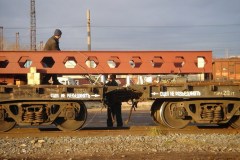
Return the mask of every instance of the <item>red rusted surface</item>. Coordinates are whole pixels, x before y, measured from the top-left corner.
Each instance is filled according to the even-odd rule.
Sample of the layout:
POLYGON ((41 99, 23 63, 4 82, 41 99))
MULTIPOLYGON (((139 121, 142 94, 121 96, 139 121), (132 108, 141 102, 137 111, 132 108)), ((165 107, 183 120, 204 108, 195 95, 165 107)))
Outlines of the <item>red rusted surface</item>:
POLYGON ((240 58, 231 58, 227 59, 215 59, 213 62, 213 79, 218 81, 233 80, 240 80, 240 58))
POLYGON ((29 72, 29 67, 36 67, 38 72, 43 73, 70 74, 109 74, 113 73, 118 74, 167 74, 171 73, 173 74, 204 73, 212 73, 212 51, 89 51, 63 51, 59 52, 39 51, 35 52, 31 51, 0 51, 0 74, 25 74, 29 72), (204 59, 204 67, 198 67, 198 59, 199 57, 204 59), (43 60, 47 59, 51 64, 47 66, 43 64, 43 60), (26 63, 32 64, 28 66, 26 63))

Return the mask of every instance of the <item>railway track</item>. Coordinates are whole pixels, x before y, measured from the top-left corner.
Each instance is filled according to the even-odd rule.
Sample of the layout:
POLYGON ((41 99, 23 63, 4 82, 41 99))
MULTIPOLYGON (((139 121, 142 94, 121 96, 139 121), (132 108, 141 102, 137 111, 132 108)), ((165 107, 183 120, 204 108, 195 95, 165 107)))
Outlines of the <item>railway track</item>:
MULTIPOLYGON (((74 136, 78 137, 101 136, 106 136, 131 135, 135 136, 162 135, 172 134, 176 133, 191 134, 238 134, 240 133, 240 129, 234 129, 230 127, 206 126, 199 126, 201 127, 193 126, 189 126, 183 129, 173 129, 162 126, 156 125, 149 115, 149 111, 145 109, 141 109, 134 112, 128 124, 121 128, 114 127, 110 128, 106 127, 106 115, 105 108, 102 112, 100 109, 89 109, 89 116, 84 128, 80 130, 76 131, 61 131, 56 127, 54 125, 45 127, 32 127, 34 126, 29 127, 25 126, 26 127, 16 127, 8 132, 0 132, 0 137, 4 138, 5 137, 53 137, 74 136)), ((123 112, 123 119, 127 119, 130 110, 124 109, 123 112)))
MULTIPOLYGON (((61 160, 70 159, 127 159, 125 160, 135 159, 137 154, 138 159, 200 159, 204 157, 208 159, 236 159, 240 153, 239 146, 239 137, 240 129, 225 128, 202 126, 203 127, 189 126, 183 129, 173 129, 161 126, 155 123, 149 115, 149 110, 143 109, 139 109, 135 112, 133 114, 128 124, 121 128, 106 128, 106 113, 104 109, 101 113, 100 109, 89 109, 88 119, 83 129, 76 131, 61 131, 54 125, 38 128, 38 126, 34 127, 16 127, 8 132, 0 132, 0 159, 49 159, 49 155, 51 155, 51 159, 57 159, 61 160)), ((129 109, 123 109, 123 119, 127 118, 129 114, 129 109)))
POLYGON ((9 132, 4 132, 0 133, 0 137, 2 138, 7 137, 56 137, 69 136, 82 137, 87 136, 85 137, 94 136, 107 136, 111 135, 112 136, 127 135, 140 136, 163 135, 180 133, 187 134, 238 134, 240 133, 240 129, 223 128, 211 127, 202 127, 198 128, 195 126, 191 126, 187 127, 184 129, 172 129, 156 126, 134 126, 130 127, 114 128, 110 129, 106 127, 94 127, 96 128, 87 127, 81 130, 77 131, 69 131, 63 132, 56 128, 16 128, 9 132))

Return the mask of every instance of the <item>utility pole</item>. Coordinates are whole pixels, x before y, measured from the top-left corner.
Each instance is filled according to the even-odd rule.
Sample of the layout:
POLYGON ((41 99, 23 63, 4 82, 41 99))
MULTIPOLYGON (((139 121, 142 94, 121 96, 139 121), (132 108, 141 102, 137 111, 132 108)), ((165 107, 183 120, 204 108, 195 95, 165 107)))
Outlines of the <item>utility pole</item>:
POLYGON ((0 51, 3 51, 3 28, 4 27, 0 26, 0 51))
POLYGON ((17 32, 16 35, 16 47, 15 45, 16 50, 19 50, 19 32, 17 32))
POLYGON ((88 47, 88 51, 91 51, 91 34, 90 21, 90 10, 87 10, 87 35, 88 35, 87 39, 88 47))
POLYGON ((30 12, 31 18, 31 24, 30 24, 31 26, 30 31, 31 29, 30 33, 31 45, 31 49, 32 51, 36 51, 36 20, 35 5, 35 0, 31 0, 30 12))
POLYGON ((40 41, 40 50, 43 50, 43 41, 40 41))
POLYGON ((229 52, 228 48, 225 48, 226 59, 227 58, 229 58, 229 52))

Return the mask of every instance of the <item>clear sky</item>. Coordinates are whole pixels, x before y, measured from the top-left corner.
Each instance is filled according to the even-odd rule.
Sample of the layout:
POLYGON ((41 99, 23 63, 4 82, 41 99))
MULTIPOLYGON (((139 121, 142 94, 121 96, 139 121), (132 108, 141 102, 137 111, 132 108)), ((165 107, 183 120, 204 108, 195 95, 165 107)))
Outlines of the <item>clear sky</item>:
MULTIPOLYGON (((63 34, 60 40, 60 48, 63 50, 87 50, 87 41, 86 12, 88 8, 91 12, 91 22, 92 50, 212 50, 215 57, 226 57, 227 52, 229 56, 240 56, 240 0, 36 0, 37 46, 41 41, 46 42, 49 37, 53 35, 54 30, 58 28, 62 30, 63 34)), ((29 45, 30 41, 30 0, 0 0, 0 26, 4 26, 4 39, 14 44, 16 31, 20 33, 20 45, 29 45)))

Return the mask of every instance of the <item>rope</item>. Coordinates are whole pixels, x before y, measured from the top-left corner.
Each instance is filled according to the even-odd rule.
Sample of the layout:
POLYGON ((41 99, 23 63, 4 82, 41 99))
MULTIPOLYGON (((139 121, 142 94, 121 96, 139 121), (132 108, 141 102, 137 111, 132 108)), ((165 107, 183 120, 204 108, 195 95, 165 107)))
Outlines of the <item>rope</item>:
POLYGON ((103 104, 99 111, 96 112, 90 120, 88 120, 88 122, 84 124, 85 125, 81 128, 83 128, 93 121, 93 120, 96 116, 98 113, 102 113, 103 107, 104 109, 104 105, 103 104))

